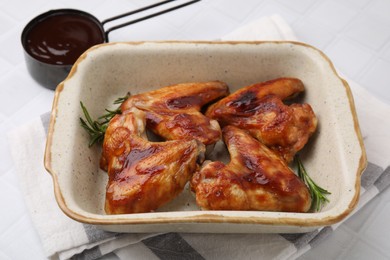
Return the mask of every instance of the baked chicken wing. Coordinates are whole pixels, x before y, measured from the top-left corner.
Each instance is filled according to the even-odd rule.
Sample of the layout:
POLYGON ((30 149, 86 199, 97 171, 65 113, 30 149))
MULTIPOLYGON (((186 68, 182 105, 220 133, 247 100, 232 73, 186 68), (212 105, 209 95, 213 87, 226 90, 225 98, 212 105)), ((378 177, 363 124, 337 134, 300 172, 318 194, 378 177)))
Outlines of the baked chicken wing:
POLYGON ((213 144, 221 139, 221 130, 218 122, 203 115, 200 111, 203 106, 228 94, 228 88, 225 83, 218 81, 198 83, 184 83, 165 87, 152 91, 132 96, 125 101, 121 106, 121 110, 125 111, 133 107, 135 107, 146 112, 147 122, 147 127, 156 134, 167 140, 190 139, 196 139, 207 145, 213 144))
POLYGON ((103 144, 103 150, 101 162, 101 166, 107 170, 109 178, 106 191, 105 210, 107 214, 118 214, 148 212, 153 211, 162 205, 170 201, 180 193, 197 168, 197 159, 202 157, 204 150, 204 145, 198 141, 194 140, 178 140, 162 142, 149 142, 145 137, 145 113, 133 107, 120 115, 116 115, 110 122, 106 132, 103 144))
POLYGON ((291 78, 282 78, 261 83, 255 84, 243 88, 217 102, 209 107, 206 113, 207 116, 218 121, 221 126, 230 125, 234 125, 242 129, 248 130, 253 136, 282 157, 286 162, 290 162, 293 158, 296 152, 302 149, 307 142, 310 136, 315 132, 317 124, 317 119, 310 105, 308 104, 299 104, 295 103, 289 106, 283 103, 283 100, 293 97, 300 92, 304 91, 304 85, 299 79, 291 78))
POLYGON ((231 157, 231 161, 226 165, 221 162, 217 161, 209 163, 205 162, 200 170, 195 173, 191 181, 191 189, 195 191, 197 204, 203 209, 216 210, 256 210, 271 211, 304 212, 308 211, 311 203, 311 198, 307 187, 293 172, 282 159, 260 142, 253 138, 249 133, 234 126, 227 126, 223 128, 223 137, 231 157))

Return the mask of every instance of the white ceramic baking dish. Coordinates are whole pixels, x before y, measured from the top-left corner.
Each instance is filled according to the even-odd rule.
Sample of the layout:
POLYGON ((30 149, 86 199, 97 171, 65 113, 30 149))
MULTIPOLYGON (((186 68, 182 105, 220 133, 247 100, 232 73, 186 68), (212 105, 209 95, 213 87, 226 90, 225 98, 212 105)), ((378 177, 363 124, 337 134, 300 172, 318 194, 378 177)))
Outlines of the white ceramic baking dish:
POLYGON ((65 214, 78 221, 96 225, 105 230, 121 232, 217 232, 242 233, 265 232, 305 232, 341 221, 353 210, 357 203, 360 189, 360 176, 366 165, 366 156, 354 106, 353 98, 347 82, 339 77, 330 60, 320 51, 305 44, 293 42, 133 42, 104 44, 92 48, 79 58, 66 80, 57 87, 52 112, 45 157, 45 167, 53 176, 55 194, 58 204, 65 214), (99 169, 100 147, 88 148, 88 136, 79 124, 79 117, 83 115, 79 105, 81 100, 94 118, 103 113, 105 108, 113 108, 112 102, 129 91, 134 94, 177 83, 219 80, 228 83, 231 92, 246 85, 273 79, 279 77, 295 77, 302 80, 306 88, 305 95, 299 100, 311 104, 319 120, 318 130, 301 153, 301 157, 310 176, 321 186, 330 191, 329 202, 319 213, 297 213, 246 211, 202 211, 195 204, 194 197, 187 188, 178 198, 155 212, 138 214, 106 215, 104 211, 104 203, 107 174, 99 169))

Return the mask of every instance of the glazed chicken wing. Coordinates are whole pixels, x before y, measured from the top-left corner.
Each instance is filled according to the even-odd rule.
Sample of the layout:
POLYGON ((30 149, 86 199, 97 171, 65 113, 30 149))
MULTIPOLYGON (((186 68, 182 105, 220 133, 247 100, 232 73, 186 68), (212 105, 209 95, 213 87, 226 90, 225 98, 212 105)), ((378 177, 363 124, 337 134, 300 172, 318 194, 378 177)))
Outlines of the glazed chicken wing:
POLYGON ((310 105, 308 104, 293 104, 289 106, 284 104, 283 100, 287 99, 304 90, 303 84, 299 79, 291 78, 282 78, 252 85, 245 87, 226 97, 209 107, 206 113, 207 116, 218 121, 222 126, 229 125, 234 125, 242 129, 248 130, 253 136, 282 157, 286 162, 290 162, 293 158, 296 152, 302 149, 307 142, 310 136, 315 132, 317 124, 317 119, 310 105))
POLYGON ((103 147, 103 152, 101 162, 101 166, 106 168, 109 178, 106 191, 106 195, 105 210, 107 214, 120 214, 146 212, 154 211, 162 205, 170 201, 180 193, 197 168, 197 159, 202 157, 204 150, 204 145, 198 141, 194 140, 177 140, 158 143, 149 142, 144 136, 145 124, 145 112, 132 108, 120 115, 116 115, 110 122, 106 132, 103 147))
POLYGON ((146 112, 147 122, 147 127, 156 134, 167 140, 190 139, 196 139, 207 145, 213 144, 221 138, 221 131, 218 122, 204 116, 200 111, 203 106, 228 94, 228 88, 225 83, 218 81, 198 83, 184 83, 161 88, 157 90, 152 91, 132 96, 125 101, 121 106, 121 110, 125 111, 133 107, 135 107, 146 112))
POLYGON ((293 172, 282 159, 260 142, 253 138, 249 133, 234 126, 227 126, 223 128, 223 137, 229 151, 232 160, 226 165, 218 161, 207 163, 205 162, 200 171, 195 173, 191 181, 191 189, 195 191, 197 204, 203 209, 214 210, 258 210, 271 211, 304 212, 308 211, 311 203, 311 198, 307 187, 293 172))

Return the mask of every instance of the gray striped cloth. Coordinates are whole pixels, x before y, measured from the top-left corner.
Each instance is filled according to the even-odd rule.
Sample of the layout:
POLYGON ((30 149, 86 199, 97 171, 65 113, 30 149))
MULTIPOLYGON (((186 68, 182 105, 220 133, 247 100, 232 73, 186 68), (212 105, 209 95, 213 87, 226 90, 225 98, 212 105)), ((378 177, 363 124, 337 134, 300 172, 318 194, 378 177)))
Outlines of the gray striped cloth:
MULTIPOLYGON (((216 259, 295 259, 326 239, 341 223, 303 234, 199 234, 177 233, 155 234, 121 234, 102 231, 93 226, 75 222, 64 215, 58 207, 54 198, 52 180, 43 167, 43 158, 46 135, 49 119, 49 114, 44 114, 40 118, 8 134, 11 150, 16 163, 16 172, 19 177, 21 189, 25 196, 26 204, 33 223, 41 240, 46 256, 55 259, 216 259)), ((375 98, 364 89, 353 82, 349 81, 354 97, 369 162, 367 168, 362 176, 362 189, 359 204, 353 214, 359 214, 358 211, 378 194, 388 187, 390 183, 390 122, 385 122, 382 118, 387 118, 390 113, 390 107, 375 98)), ((258 40, 294 39, 291 29, 283 21, 280 17, 275 16, 255 22, 244 29, 243 34, 238 31, 232 33, 229 39, 258 40), (256 32, 261 32, 260 28, 266 30, 256 36, 256 32), (249 38, 239 37, 250 34, 249 38)))

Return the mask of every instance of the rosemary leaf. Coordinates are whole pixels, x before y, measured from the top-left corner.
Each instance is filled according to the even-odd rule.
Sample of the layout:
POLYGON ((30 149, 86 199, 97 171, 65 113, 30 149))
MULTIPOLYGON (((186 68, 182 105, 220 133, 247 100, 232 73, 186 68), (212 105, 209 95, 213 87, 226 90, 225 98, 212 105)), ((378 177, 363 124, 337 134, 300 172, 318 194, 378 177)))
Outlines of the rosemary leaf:
POLYGON ((129 91, 124 97, 120 97, 113 102, 113 104, 121 104, 125 101, 131 96, 131 95, 129 91))
POLYGON ((103 141, 104 137, 104 134, 98 134, 91 136, 91 138, 89 143, 89 147, 91 147, 94 143, 98 142, 103 141))
POLYGON ((94 130, 89 127, 87 123, 86 123, 84 119, 80 118, 80 123, 83 128, 90 134, 93 134, 94 132, 94 130))
POLYGON ((104 136, 109 123, 112 118, 116 115, 121 113, 120 104, 127 100, 131 93, 127 93, 126 96, 119 98, 114 101, 114 104, 119 104, 118 108, 114 110, 105 109, 106 113, 98 118, 97 120, 93 120, 90 115, 87 109, 80 100, 80 105, 84 114, 85 120, 80 117, 80 124, 86 131, 89 135, 90 139, 89 144, 89 148, 96 143, 104 141, 104 136))
POLYGON ((83 103, 80 100, 80 104, 83 111, 83 113, 89 125, 93 127, 94 124, 93 121, 90 116, 89 113, 83 103))
POLYGON ((301 180, 305 182, 309 189, 310 194, 312 199, 310 210, 315 212, 320 210, 329 200, 326 196, 332 193, 323 188, 317 185, 310 177, 307 173, 305 168, 298 155, 295 155, 295 160, 297 164, 298 170, 298 175, 301 180))

